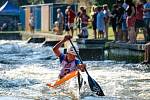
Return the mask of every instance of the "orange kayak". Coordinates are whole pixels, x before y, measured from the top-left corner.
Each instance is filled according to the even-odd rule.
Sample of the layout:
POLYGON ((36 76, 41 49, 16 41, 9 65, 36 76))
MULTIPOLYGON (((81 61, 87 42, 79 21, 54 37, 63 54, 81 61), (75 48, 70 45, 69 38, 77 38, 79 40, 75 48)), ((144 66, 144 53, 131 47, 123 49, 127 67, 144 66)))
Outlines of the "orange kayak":
POLYGON ((75 71, 71 72, 62 78, 61 79, 57 79, 54 83, 47 83, 47 86, 54 88, 58 87, 59 86, 70 79, 78 75, 78 71, 75 71))

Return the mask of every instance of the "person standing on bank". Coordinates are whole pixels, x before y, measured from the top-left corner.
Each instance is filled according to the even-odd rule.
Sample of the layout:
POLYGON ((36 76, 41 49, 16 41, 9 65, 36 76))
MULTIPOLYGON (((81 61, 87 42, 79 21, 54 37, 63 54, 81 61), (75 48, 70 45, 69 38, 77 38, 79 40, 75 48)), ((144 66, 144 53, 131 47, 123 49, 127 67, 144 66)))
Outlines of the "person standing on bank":
POLYGON ((146 2, 146 0, 144 0, 143 4, 144 2, 144 10, 143 8, 144 15, 143 16, 145 25, 144 34, 146 43, 150 42, 150 2, 146 2))
POLYGON ((64 20, 64 17, 62 11, 61 13, 61 9, 57 9, 57 20, 59 28, 59 35, 62 35, 63 33, 64 20))
POLYGON ((86 12, 86 10, 83 10, 83 11, 80 17, 81 17, 81 30, 79 34, 78 35, 79 38, 88 38, 88 31, 87 27, 88 25, 89 17, 86 12))
POLYGON ((143 30, 144 26, 143 13, 143 3, 139 0, 137 1, 136 2, 136 22, 135 23, 136 35, 139 33, 139 29, 142 28, 143 30))
POLYGON ((85 64, 81 64, 81 62, 77 59, 76 55, 77 56, 76 52, 75 52, 73 47, 71 45, 68 49, 67 47, 67 53, 65 54, 61 53, 59 49, 62 45, 63 44, 67 41, 71 39, 73 37, 70 35, 65 35, 64 38, 53 47, 53 50, 56 56, 59 57, 62 68, 59 75, 60 80, 62 78, 67 74, 73 71, 80 69, 81 71, 85 71, 86 64, 85 66, 85 64))
POLYGON ((122 27, 123 17, 125 9, 122 7, 122 1, 121 0, 117 0, 117 6, 118 4, 117 13, 117 35, 118 41, 116 42, 122 42, 123 40, 123 36, 122 27))
POLYGON ((110 19, 111 15, 112 17, 110 10, 109 12, 108 6, 109 5, 105 4, 103 6, 103 12, 105 16, 105 35, 104 36, 107 41, 108 39, 108 31, 110 19))
POLYGON ((29 24, 31 33, 34 33, 34 26, 35 28, 34 21, 34 17, 32 13, 31 16, 29 20, 29 24))
POLYGON ((64 17, 65 21, 64 20, 65 24, 64 27, 65 25, 65 31, 68 35, 70 30, 68 23, 68 17, 67 12, 68 14, 68 9, 66 9, 65 12, 65 19, 64 17))
POLYGON ((68 11, 67 13, 68 17, 68 25, 71 31, 71 34, 73 38, 74 31, 73 26, 74 28, 74 21, 76 16, 75 12, 71 9, 71 6, 69 6, 67 7, 68 11))
POLYGON ((97 23, 98 36, 98 38, 104 39, 105 25, 105 20, 106 20, 105 16, 103 12, 103 7, 102 6, 98 7, 97 21, 96 25, 97 23))
POLYGON ((136 36, 135 27, 136 15, 135 17, 136 13, 136 8, 133 2, 131 1, 133 0, 126 0, 126 2, 128 5, 127 10, 126 8, 127 14, 127 23, 128 31, 129 39, 128 43, 131 44, 137 43, 136 42, 136 36))
POLYGON ((122 16, 123 16, 122 19, 122 35, 123 37, 122 38, 123 42, 128 42, 128 36, 127 25, 126 21, 127 17, 127 15, 126 11, 125 11, 128 6, 125 2, 122 4, 123 9, 124 7, 124 12, 122 16))
POLYGON ((93 11, 92 20, 92 24, 93 28, 94 38, 97 39, 97 17, 98 11, 97 7, 93 7, 93 11))
POLYGON ((112 14, 111 12, 112 15, 111 20, 112 28, 114 33, 115 41, 114 39, 115 43, 118 39, 117 36, 117 30, 116 32, 117 26, 117 13, 118 5, 116 4, 113 5, 112 14))
POLYGON ((86 9, 82 6, 81 5, 80 10, 77 14, 76 18, 76 22, 78 30, 78 33, 80 33, 81 29, 81 16, 83 12, 84 9, 86 9))

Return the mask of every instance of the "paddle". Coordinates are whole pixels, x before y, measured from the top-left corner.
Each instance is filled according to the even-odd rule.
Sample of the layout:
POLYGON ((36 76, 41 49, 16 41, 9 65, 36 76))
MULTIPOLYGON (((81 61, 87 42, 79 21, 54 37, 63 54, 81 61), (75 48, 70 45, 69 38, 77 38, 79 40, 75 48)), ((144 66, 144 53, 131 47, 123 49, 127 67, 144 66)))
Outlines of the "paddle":
MULTIPOLYGON (((85 72, 86 72, 88 76, 88 80, 91 91, 95 92, 98 96, 105 96, 101 88, 97 82, 90 76, 86 68, 85 67, 85 72)), ((81 58, 76 49, 71 40, 69 40, 71 44, 74 49, 75 53, 76 51, 77 56, 79 59, 82 65, 83 63, 83 62, 81 58)), ((79 85, 79 87, 80 87, 80 86, 79 85)))

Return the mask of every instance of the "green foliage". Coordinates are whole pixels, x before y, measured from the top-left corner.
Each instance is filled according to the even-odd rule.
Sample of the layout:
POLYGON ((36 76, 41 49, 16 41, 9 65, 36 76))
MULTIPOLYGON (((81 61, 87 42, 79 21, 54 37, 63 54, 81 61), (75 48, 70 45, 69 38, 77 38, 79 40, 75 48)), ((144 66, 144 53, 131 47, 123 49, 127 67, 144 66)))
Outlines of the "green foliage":
POLYGON ((20 5, 25 5, 34 4, 38 4, 49 3, 53 3, 57 0, 18 0, 20 5))
POLYGON ((56 0, 43 0, 45 4, 46 3, 55 3, 56 0))
POLYGON ((33 4, 37 4, 48 3, 55 3, 56 0, 0 0, 0 7, 7 1, 8 1, 15 5, 20 6, 33 4))
POLYGON ((28 0, 18 0, 19 4, 19 6, 26 5, 28 5, 28 3, 29 5, 28 0))
POLYGON ((112 9, 112 5, 117 2, 115 1, 117 0, 94 0, 94 4, 97 6, 101 6, 105 4, 108 4, 109 9, 112 9))
POLYGON ((31 4, 40 4, 45 2, 42 0, 29 0, 27 1, 31 4))
POLYGON ((20 4, 18 2, 19 0, 0 0, 0 7, 4 4, 5 4, 6 1, 7 1, 13 4, 14 5, 18 6, 20 4))

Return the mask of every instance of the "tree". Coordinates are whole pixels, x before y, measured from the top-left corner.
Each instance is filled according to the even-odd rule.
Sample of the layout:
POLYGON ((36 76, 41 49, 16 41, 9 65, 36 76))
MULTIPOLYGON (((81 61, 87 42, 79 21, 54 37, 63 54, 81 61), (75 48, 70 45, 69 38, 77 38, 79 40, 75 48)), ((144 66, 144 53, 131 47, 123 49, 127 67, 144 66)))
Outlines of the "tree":
POLYGON ((7 1, 13 4, 14 5, 19 6, 18 0, 0 0, 0 7, 7 1))
POLYGON ((38 4, 40 4, 44 3, 44 0, 18 0, 18 2, 20 6, 25 5, 38 4))
POLYGON ((25 5, 29 5, 29 4, 28 0, 18 0, 19 6, 25 5))
POLYGON ((44 0, 44 3, 55 3, 56 0, 44 0))
POLYGON ((28 0, 28 3, 31 4, 42 4, 43 2, 43 0, 28 0))
POLYGON ((116 0, 94 0, 94 4, 98 6, 101 6, 105 4, 108 4, 109 9, 111 9, 113 4, 116 3, 116 0))

